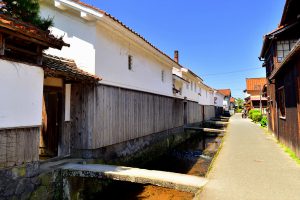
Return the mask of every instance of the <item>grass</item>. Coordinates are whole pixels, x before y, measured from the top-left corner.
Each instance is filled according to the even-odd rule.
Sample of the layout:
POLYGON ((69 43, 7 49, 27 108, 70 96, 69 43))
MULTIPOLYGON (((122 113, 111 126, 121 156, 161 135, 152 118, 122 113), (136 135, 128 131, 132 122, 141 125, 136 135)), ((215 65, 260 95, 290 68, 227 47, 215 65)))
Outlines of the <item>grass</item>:
POLYGON ((293 151, 289 148, 287 147, 283 144, 279 142, 278 143, 280 146, 284 151, 285 152, 298 164, 300 165, 300 158, 298 158, 294 151, 293 151))
POLYGON ((272 135, 277 144, 284 150, 284 152, 288 154, 290 158, 292 158, 296 163, 300 165, 300 158, 298 157, 297 156, 295 152, 288 147, 283 144, 280 142, 278 140, 275 136, 275 135, 270 132, 267 128, 268 127, 262 127, 260 128, 264 129, 265 134, 272 135))

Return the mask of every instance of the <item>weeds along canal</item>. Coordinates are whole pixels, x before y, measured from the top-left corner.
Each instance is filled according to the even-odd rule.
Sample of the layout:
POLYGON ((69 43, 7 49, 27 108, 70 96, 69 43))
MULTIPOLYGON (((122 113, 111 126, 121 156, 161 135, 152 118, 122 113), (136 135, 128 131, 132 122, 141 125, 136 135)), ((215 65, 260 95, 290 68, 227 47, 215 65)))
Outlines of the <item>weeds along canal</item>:
MULTIPOLYGON (((173 172, 204 177, 208 171, 210 165, 214 156, 218 150, 222 140, 222 136, 213 135, 206 137, 206 148, 202 150, 202 141, 200 136, 196 135, 163 155, 142 166, 134 166, 152 170, 157 170, 173 172)), ((104 187, 102 192, 95 194, 94 198, 90 197, 89 199, 119 199, 126 200, 143 199, 152 200, 156 199, 163 200, 177 200, 193 199, 194 194, 151 185, 144 185, 125 182, 111 181, 111 183, 104 187)))

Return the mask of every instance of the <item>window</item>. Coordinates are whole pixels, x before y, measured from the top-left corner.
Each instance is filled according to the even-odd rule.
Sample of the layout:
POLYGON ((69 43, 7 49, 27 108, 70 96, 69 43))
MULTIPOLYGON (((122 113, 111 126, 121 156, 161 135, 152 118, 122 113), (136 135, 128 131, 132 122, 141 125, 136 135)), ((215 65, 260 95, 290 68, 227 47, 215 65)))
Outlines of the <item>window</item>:
POLYGON ((202 92, 200 87, 199 89, 199 93, 198 93, 201 97, 201 92, 202 92))
POLYGON ((278 92, 278 101, 279 113, 281 118, 285 118, 286 116, 285 98, 285 96, 284 87, 280 87, 277 92, 278 92))
POLYGON ((197 92, 197 84, 195 82, 194 91, 195 92, 197 92))
POLYGON ((193 82, 191 82, 191 91, 193 91, 193 82))
POLYGON ((297 42, 296 40, 292 40, 288 41, 288 40, 286 41, 277 41, 277 58, 278 62, 282 62, 284 59, 289 53, 297 42))
POLYGON ((165 71, 163 69, 161 72, 161 79, 163 83, 165 80, 165 71))
POLYGON ((186 83, 186 88, 188 91, 189 87, 189 84, 191 83, 188 83, 190 82, 186 83))
POLYGON ((130 55, 128 55, 128 70, 132 70, 132 56, 130 55))

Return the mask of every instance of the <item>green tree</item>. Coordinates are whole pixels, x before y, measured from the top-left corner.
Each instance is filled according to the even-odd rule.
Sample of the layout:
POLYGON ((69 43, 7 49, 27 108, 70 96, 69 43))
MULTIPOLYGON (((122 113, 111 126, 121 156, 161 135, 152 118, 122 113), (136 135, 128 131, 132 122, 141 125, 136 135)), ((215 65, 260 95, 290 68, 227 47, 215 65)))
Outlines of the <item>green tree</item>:
POLYGON ((238 109, 243 109, 244 105, 244 100, 241 98, 237 98, 235 101, 235 103, 238 109))
POLYGON ((13 17, 32 24, 45 31, 51 26, 53 25, 53 19, 49 18, 49 16, 46 20, 45 18, 41 18, 39 14, 40 8, 39 1, 37 0, 3 0, 4 6, 1 7, 1 12, 5 14, 7 14, 13 17))

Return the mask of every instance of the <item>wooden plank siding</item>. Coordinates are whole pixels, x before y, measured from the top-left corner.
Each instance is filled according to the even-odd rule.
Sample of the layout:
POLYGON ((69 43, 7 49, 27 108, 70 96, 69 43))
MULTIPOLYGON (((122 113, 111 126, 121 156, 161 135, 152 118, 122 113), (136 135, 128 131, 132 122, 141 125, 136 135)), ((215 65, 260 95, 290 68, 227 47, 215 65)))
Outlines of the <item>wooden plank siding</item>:
MULTIPOLYGON (((276 80, 276 91, 283 86, 285 94, 285 99, 286 115, 284 119, 278 116, 278 133, 277 133, 279 141, 285 145, 293 150, 300 157, 300 143, 299 130, 298 119, 297 98, 298 100, 297 93, 297 78, 299 75, 297 67, 295 62, 291 62, 281 74, 279 74, 276 80)), ((278 95, 277 98, 277 103, 278 101, 278 95)), ((279 113, 279 110, 276 111, 279 113)))
POLYGON ((0 167, 9 167, 39 160, 39 150, 38 152, 39 141, 40 127, 34 127, 32 128, 26 128, 8 129, 0 130, 0 167))
MULTIPOLYGON (((95 149, 115 144, 156 133, 170 129, 183 126, 184 124, 184 107, 183 100, 175 98, 157 95, 149 93, 120 88, 111 86, 101 85, 102 84, 91 86, 92 85, 72 84, 72 101, 71 105, 72 127, 73 148, 78 149, 95 149)), ((202 106, 195 102, 187 102, 187 113, 188 123, 194 123, 203 121, 202 110, 202 106)), ((208 112, 211 116, 214 111, 211 107, 208 112)))
POLYGON ((215 106, 211 106, 207 105, 208 106, 204 106, 204 119, 205 121, 210 120, 210 119, 215 117, 215 111, 216 113, 215 108, 215 106))

